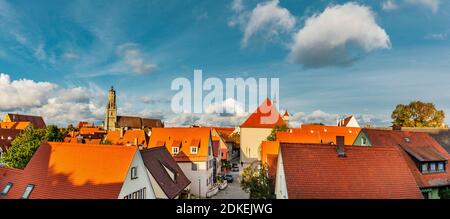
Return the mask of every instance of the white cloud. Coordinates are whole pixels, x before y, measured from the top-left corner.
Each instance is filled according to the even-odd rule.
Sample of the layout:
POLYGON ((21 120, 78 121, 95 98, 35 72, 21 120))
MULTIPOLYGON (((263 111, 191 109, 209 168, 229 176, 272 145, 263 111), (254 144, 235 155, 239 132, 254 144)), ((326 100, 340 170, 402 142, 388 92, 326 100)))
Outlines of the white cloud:
POLYGON ((407 3, 416 5, 424 7, 426 7, 432 10, 433 13, 436 13, 438 11, 440 3, 440 0, 405 0, 406 2, 407 3))
POLYGON ((398 7, 397 3, 393 0, 387 0, 383 2, 382 3, 382 9, 386 11, 390 11, 398 9, 398 7))
POLYGON ((231 9, 235 12, 240 12, 244 10, 243 0, 233 0, 231 7, 231 9))
POLYGON ((244 116, 248 114, 245 112, 243 104, 242 104, 234 99, 233 98, 229 98, 220 103, 217 103, 207 106, 205 110, 206 113, 209 114, 219 113, 224 114, 234 114, 238 116, 244 116))
MULTIPOLYGON (((333 113, 328 113, 320 110, 316 110, 309 114, 303 112, 299 112, 295 113, 290 117, 289 122, 291 127, 300 127, 301 124, 320 123, 327 125, 333 125, 333 126, 337 124, 337 118, 339 117, 341 118, 349 115, 345 115, 345 116, 333 113)), ((386 126, 391 124, 389 118, 383 116, 368 114, 362 114, 360 115, 354 115, 359 124, 363 127, 366 125, 377 126, 386 126)))
POLYGON ((106 94, 94 85, 87 88, 83 87, 65 88, 49 82, 37 82, 26 79, 12 80, 9 75, 1 73, 0 76, 0 111, 5 112, 13 112, 28 113, 42 116, 47 123, 51 124, 66 125, 70 123, 75 123, 81 120, 93 121, 102 119, 104 115, 104 108, 103 103, 106 99, 106 94))
POLYGON ((292 16, 288 10, 279 6, 279 0, 271 0, 266 2, 255 5, 257 6, 251 11, 244 11, 244 7, 241 1, 233 1, 231 8, 236 14, 229 22, 229 26, 233 26, 240 25, 243 31, 244 35, 241 43, 243 47, 247 46, 250 39, 257 34, 259 34, 266 39, 271 39, 279 34, 291 31, 295 26, 296 20, 294 16, 292 16))
POLYGON ((448 36, 448 34, 446 33, 430 33, 432 34, 427 34, 425 37, 425 39, 432 40, 446 40, 448 36))
POLYGON ((209 126, 218 126, 233 127, 238 126, 247 119, 248 113, 244 109, 243 105, 239 102, 232 98, 220 102, 206 107, 205 113, 201 114, 188 113, 176 114, 172 115, 166 122, 167 126, 188 126, 192 125, 209 126))
POLYGON ((299 63, 307 67, 311 67, 315 68, 320 67, 338 65, 347 65, 352 63, 366 53, 376 49, 381 49, 390 48, 390 40, 385 30, 378 25, 375 20, 375 15, 369 7, 353 3, 348 3, 341 5, 328 6, 321 14, 315 14, 307 19, 304 27, 297 32, 294 37, 294 42, 291 48, 290 58, 295 62, 299 63))
POLYGON ((72 51, 67 51, 69 52, 65 52, 63 55, 63 58, 67 60, 79 59, 80 58, 78 54, 77 53, 72 51))
POLYGON ((144 59, 142 54, 137 45, 133 43, 127 43, 121 45, 117 47, 118 54, 123 57, 122 58, 125 64, 129 66, 134 73, 139 74, 144 74, 152 72, 156 67, 156 65, 151 63, 147 63, 144 59))
POLYGON ((57 85, 47 82, 37 82, 30 80, 25 79, 15 80, 11 80, 10 76, 1 72, 0 77, 0 110, 14 110, 23 108, 34 107, 38 107, 44 105, 47 101, 47 100, 56 89, 57 85))

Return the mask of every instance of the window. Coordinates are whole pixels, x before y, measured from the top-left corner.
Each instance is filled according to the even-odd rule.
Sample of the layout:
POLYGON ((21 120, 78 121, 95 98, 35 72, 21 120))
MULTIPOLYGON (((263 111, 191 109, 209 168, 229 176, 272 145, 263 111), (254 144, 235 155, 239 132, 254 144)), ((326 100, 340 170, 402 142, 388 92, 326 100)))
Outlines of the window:
POLYGON ((131 170, 131 179, 133 180, 138 178, 137 173, 137 167, 132 167, 131 170))
POLYGON ((430 163, 430 172, 436 172, 436 163, 430 163))
POLYGON ((443 162, 439 162, 438 165, 438 171, 440 172, 444 172, 445 171, 444 164, 443 162))
POLYGON ((428 173, 428 163, 423 163, 422 166, 422 173, 428 173))
POLYGON ((8 182, 4 188, 3 189, 1 193, 0 194, 3 195, 7 195, 13 185, 11 182, 8 182))
POLYGON ((21 198, 24 199, 28 199, 30 195, 34 188, 34 185, 30 184, 28 184, 27 187, 26 187, 24 192, 21 198))
POLYGON ((197 164, 193 163, 192 164, 191 169, 194 171, 198 170, 197 169, 197 164))
POLYGON ((193 154, 197 154, 198 152, 198 147, 197 147, 193 146, 195 147, 190 147, 190 153, 193 154))
POLYGON ((130 194, 127 194, 129 195, 123 197, 123 199, 145 199, 146 197, 146 187, 143 188, 130 194))
POLYGON ((367 143, 367 139, 364 137, 362 137, 361 141, 361 145, 366 145, 367 143))
POLYGON ((178 154, 179 152, 179 148, 177 147, 172 147, 172 154, 178 154))

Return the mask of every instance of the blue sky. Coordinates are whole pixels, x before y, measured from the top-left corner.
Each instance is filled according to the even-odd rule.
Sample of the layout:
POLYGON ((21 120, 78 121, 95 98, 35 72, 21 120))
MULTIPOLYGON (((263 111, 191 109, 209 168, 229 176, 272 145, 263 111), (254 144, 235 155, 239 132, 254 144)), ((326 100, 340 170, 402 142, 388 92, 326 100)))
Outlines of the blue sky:
POLYGON ((333 122, 338 115, 355 114, 362 123, 384 125, 388 123, 390 115, 396 104, 419 100, 432 102, 450 114, 450 94, 448 84, 450 80, 450 46, 448 38, 450 31, 450 4, 445 1, 433 0, 301 1, 297 0, 263 1, 246 0, 186 1, 55 1, 0 0, 0 72, 4 73, 1 77, 0 111, 41 114, 51 123, 64 125, 81 120, 97 121, 103 118, 107 90, 113 84, 119 95, 119 113, 162 118, 172 124, 206 123, 237 125, 244 119, 246 115, 237 115, 232 118, 217 118, 212 115, 175 115, 170 112, 170 99, 174 92, 170 90, 171 81, 178 77, 192 77, 194 69, 202 69, 205 77, 280 77, 280 108, 289 110, 295 122, 320 121, 333 122), (335 42, 332 48, 322 42, 335 42))

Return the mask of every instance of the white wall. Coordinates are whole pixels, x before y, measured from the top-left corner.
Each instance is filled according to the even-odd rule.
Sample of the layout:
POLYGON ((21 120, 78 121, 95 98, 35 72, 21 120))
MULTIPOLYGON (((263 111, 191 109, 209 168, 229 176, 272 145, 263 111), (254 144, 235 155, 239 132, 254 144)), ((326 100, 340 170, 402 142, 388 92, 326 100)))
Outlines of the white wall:
POLYGON ((138 150, 136 153, 128 170, 127 173, 126 179, 123 185, 119 194, 119 199, 123 199, 126 196, 143 188, 146 188, 146 196, 145 194, 146 199, 155 199, 156 197, 146 168, 144 164, 141 156, 138 150), (131 171, 132 167, 137 167, 137 179, 131 179, 131 171))
POLYGON ((241 161, 248 163, 256 160, 260 160, 260 146, 263 140, 264 141, 271 133, 272 128, 241 128, 240 131, 240 153, 241 161))
POLYGON ((283 161, 282 156, 281 149, 278 156, 277 167, 277 169, 275 186, 275 190, 276 198, 279 199, 288 199, 288 196, 286 182, 284 171, 283 161))
POLYGON ((206 193, 212 186, 212 182, 211 177, 213 173, 213 171, 212 167, 208 169, 206 168, 207 162, 195 162, 197 165, 197 170, 195 171, 192 170, 192 163, 190 162, 178 162, 178 164, 184 173, 191 182, 190 189, 190 194, 197 196, 199 195, 199 178, 200 180, 200 196, 202 197, 206 197, 206 193), (207 181, 207 180, 208 178, 210 182, 211 181, 208 186, 207 181))

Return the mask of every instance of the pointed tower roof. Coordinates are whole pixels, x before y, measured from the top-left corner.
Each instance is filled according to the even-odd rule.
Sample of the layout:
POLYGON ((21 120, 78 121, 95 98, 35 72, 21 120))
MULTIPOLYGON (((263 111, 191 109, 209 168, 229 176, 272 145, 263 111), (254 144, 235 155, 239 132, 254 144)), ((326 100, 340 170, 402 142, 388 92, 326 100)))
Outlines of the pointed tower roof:
POLYGON ((289 114, 287 110, 286 110, 283 116, 284 117, 285 116, 289 116, 289 114))
POLYGON ((256 109, 256 111, 250 115, 244 123, 242 123, 240 127, 262 128, 272 128, 278 125, 280 126, 282 125, 286 125, 276 108, 268 98, 256 109))

